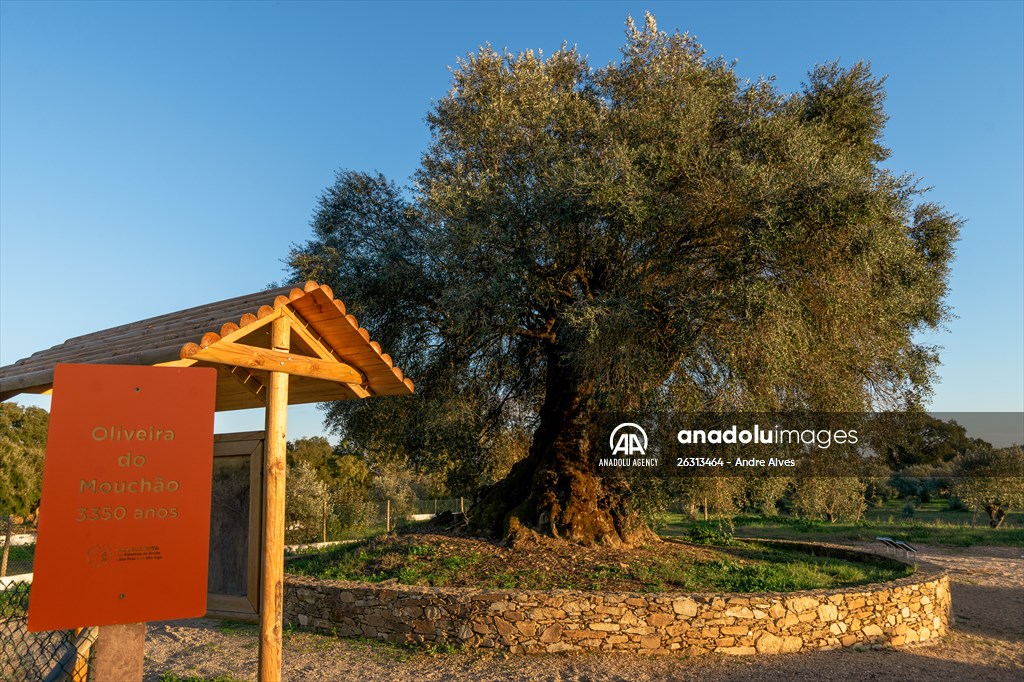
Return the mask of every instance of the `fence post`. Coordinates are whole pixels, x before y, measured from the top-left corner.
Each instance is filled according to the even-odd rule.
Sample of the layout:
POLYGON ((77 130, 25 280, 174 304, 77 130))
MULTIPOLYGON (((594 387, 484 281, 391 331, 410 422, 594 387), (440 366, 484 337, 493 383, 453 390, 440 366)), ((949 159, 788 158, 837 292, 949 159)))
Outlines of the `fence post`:
POLYGON ((323 499, 322 527, 322 541, 326 543, 327 541, 327 498, 326 495, 323 499))
POLYGON ((391 519, 390 506, 391 508, 390 499, 386 499, 386 532, 390 533, 391 525, 390 521, 391 519))
POLYGON ((460 496, 459 500, 460 512, 460 513, 464 514, 464 498, 460 496))

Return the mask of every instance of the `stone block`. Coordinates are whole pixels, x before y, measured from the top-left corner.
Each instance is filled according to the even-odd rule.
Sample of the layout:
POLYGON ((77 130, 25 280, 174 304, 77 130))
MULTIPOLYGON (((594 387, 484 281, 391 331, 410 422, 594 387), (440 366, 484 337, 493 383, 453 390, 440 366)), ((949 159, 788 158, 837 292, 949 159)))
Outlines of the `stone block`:
POLYGON ((817 609, 818 618, 826 622, 835 621, 838 617, 838 609, 836 605, 831 603, 821 604, 817 609))
POLYGON ((812 597, 797 597, 795 598, 787 599, 785 605, 788 610, 799 614, 809 610, 816 609, 819 604, 818 600, 812 597))
POLYGON ((696 602, 690 599, 678 599, 673 602, 673 611, 677 614, 689 617, 697 616, 698 611, 698 606, 696 602))
POLYGON ((743 656, 756 654, 757 652, 754 647, 746 646, 734 646, 732 647, 716 647, 714 651, 721 654, 743 656))
POLYGON ((863 627, 861 631, 864 636, 868 638, 873 639, 880 638, 884 636, 883 630, 879 626, 875 624, 871 624, 863 627))
POLYGON ((605 637, 607 633, 583 629, 564 629, 561 634, 562 639, 572 640, 593 639, 599 639, 605 637))
POLYGON ((551 643, 556 642, 561 638, 562 630, 562 626, 558 624, 554 624, 547 627, 543 632, 539 638, 540 643, 551 643))
POLYGON ((507 642, 511 642, 518 633, 512 624, 499 616, 494 616, 494 623, 497 630, 498 634, 507 640, 507 642))
POLYGON ((675 619, 673 615, 665 613, 656 613, 648 616, 647 621, 648 625, 655 627, 662 627, 674 622, 675 619))
POLYGON ((535 636, 538 628, 537 624, 531 621, 524 621, 526 620, 517 622, 515 626, 521 633, 527 637, 532 638, 535 636))

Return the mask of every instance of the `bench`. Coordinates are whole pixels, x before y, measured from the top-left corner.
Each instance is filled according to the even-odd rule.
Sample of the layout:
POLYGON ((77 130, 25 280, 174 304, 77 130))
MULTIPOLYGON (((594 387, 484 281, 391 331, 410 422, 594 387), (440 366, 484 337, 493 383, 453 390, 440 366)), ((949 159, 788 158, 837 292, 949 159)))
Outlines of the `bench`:
POLYGON ((877 536, 875 540, 883 543, 887 548, 887 554, 888 552, 888 548, 893 548, 893 555, 898 555, 898 552, 902 550, 904 553, 905 557, 909 557, 912 552, 916 559, 917 549, 906 542, 888 537, 877 536))

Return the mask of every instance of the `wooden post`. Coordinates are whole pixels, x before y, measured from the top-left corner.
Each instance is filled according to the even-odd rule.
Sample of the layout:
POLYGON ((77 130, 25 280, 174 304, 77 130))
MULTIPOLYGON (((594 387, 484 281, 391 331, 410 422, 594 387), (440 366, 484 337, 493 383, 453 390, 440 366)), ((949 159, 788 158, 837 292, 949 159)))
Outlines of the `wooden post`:
MULTIPOLYGON (((71 673, 70 682, 87 682, 88 674, 88 657, 83 655, 79 649, 75 656, 75 661, 73 669, 71 673)), ((85 628, 77 628, 74 631, 76 645, 85 628)))
POLYGON ((322 526, 322 542, 327 543, 327 499, 328 498, 324 497, 323 502, 323 510, 322 517, 323 521, 322 526))
POLYGON ((99 627, 99 633, 95 646, 95 654, 90 666, 93 679, 99 682, 115 682, 142 681, 143 674, 145 623, 109 625, 99 627))
POLYGON ((460 513, 464 514, 464 498, 460 496, 459 501, 460 513))
POLYGON ((390 519, 391 518, 390 513, 390 499, 386 499, 386 532, 390 533, 391 526, 390 519))
MULTIPOLYGON (((259 681, 264 682, 277 682, 282 679, 282 644, 284 544, 286 469, 286 437, 288 394, 288 373, 271 371, 269 375, 266 414, 266 447, 264 469, 262 582, 260 586, 260 615, 259 681)), ((290 345, 290 331, 288 318, 283 316, 271 322, 271 346, 273 351, 288 352, 290 345)))

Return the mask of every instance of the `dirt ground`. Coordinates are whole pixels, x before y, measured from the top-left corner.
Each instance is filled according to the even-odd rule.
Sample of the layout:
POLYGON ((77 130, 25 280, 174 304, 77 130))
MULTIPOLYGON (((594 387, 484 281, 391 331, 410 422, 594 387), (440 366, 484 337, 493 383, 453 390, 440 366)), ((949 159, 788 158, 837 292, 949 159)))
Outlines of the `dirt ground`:
MULTIPOLYGON (((954 616, 951 634, 934 643, 895 650, 861 648, 759 657, 681 656, 652 656, 595 653, 518 656, 479 651, 448 653, 417 652, 374 642, 338 639, 301 631, 287 631, 284 638, 284 679, 291 681, 338 681, 381 682, 401 680, 568 681, 743 680, 922 680, 995 681, 1024 679, 1024 552, 1019 548, 991 547, 956 548, 920 546, 919 562, 939 565, 950 573, 954 616)), ((182 676, 227 676, 233 679, 255 680, 259 639, 254 626, 226 627, 216 621, 198 619, 149 624, 146 645, 146 680, 156 682, 166 670, 182 676)))

